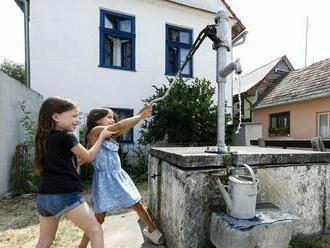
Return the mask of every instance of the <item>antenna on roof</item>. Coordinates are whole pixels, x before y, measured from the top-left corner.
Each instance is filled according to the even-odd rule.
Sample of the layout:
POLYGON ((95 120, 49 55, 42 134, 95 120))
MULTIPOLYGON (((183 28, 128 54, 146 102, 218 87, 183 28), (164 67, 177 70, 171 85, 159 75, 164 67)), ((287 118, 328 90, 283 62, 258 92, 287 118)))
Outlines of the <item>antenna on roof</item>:
POLYGON ((306 16, 306 32, 305 47, 305 68, 307 64, 307 56, 308 40, 308 33, 309 25, 308 16, 306 16))

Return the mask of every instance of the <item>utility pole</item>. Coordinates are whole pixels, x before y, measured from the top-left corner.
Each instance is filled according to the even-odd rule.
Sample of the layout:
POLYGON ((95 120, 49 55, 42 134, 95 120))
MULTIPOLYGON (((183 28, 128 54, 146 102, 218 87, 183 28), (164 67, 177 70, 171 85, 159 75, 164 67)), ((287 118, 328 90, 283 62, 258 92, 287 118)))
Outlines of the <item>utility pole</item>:
POLYGON ((308 15, 306 18, 306 32, 305 47, 305 68, 307 64, 307 56, 308 40, 308 27, 309 29, 308 15))

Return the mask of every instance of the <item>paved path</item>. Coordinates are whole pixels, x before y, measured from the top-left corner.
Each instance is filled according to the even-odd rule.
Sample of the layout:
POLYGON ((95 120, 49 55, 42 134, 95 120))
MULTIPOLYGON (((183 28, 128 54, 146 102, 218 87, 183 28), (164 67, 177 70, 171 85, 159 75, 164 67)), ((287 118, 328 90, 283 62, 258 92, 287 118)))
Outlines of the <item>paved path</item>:
POLYGON ((104 230, 105 246, 107 248, 167 248, 164 246, 156 246, 154 245, 142 235, 142 230, 145 226, 141 221, 140 222, 136 213, 132 211, 133 212, 129 212, 110 216, 107 216, 105 221, 103 225, 104 230))

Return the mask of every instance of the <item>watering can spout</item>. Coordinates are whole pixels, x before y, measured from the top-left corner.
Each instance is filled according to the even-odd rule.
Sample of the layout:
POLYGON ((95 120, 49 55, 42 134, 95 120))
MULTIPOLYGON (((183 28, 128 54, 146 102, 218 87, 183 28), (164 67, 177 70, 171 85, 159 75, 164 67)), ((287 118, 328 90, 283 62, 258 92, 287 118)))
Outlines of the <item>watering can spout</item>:
POLYGON ((222 194, 223 198, 225 201, 227 207, 227 211, 230 212, 232 209, 232 201, 224 186, 219 178, 217 178, 217 182, 219 186, 220 191, 222 194))

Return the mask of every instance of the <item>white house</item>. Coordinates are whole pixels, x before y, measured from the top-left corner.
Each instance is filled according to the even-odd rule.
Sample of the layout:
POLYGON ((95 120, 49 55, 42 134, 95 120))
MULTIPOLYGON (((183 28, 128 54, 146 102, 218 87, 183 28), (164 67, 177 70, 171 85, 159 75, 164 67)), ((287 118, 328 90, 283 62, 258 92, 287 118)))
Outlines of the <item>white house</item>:
MULTIPOLYGON (((155 92, 151 85, 161 85, 167 82, 166 75, 170 76, 176 74, 180 62, 184 59, 192 44, 202 29, 209 24, 213 24, 216 13, 220 8, 227 10, 232 26, 232 37, 239 35, 245 28, 229 7, 224 0, 124 0, 69 0, 35 0, 27 1, 30 5, 30 43, 31 87, 42 94, 45 98, 56 95, 68 97, 78 102, 82 111, 86 113, 93 107, 104 106, 114 108, 120 113, 127 116, 136 112, 144 104, 140 101, 150 96, 155 92)), ((212 43, 209 39, 205 41, 194 56, 192 61, 183 72, 189 77, 203 77, 208 79, 216 86, 216 53, 212 48, 212 43)), ((228 84, 227 94, 229 103, 231 103, 231 85, 228 84)), ((23 0, 14 0, 20 5, 23 0)), ((136 140, 138 134, 136 130, 134 134, 136 140)))

